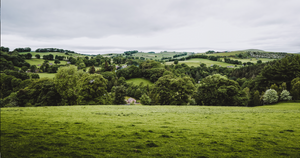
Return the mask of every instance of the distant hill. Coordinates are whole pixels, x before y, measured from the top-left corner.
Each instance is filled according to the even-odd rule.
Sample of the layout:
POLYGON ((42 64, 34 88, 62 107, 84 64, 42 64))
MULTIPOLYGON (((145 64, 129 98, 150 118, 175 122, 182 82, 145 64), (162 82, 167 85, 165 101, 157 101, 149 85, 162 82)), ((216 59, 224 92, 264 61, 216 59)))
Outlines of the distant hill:
POLYGON ((256 49, 248 49, 244 50, 240 50, 243 51, 259 51, 262 52, 260 51, 265 52, 264 50, 256 49))

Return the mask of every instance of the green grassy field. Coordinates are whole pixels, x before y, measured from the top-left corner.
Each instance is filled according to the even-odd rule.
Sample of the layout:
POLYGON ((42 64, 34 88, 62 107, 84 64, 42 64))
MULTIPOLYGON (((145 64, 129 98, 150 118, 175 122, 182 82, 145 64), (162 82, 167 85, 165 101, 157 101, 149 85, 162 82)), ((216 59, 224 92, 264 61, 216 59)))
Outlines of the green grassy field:
MULTIPOLYGON (((36 65, 39 69, 40 65, 39 67, 38 64, 43 64, 45 60, 43 59, 39 59, 34 58, 30 59, 26 59, 25 61, 29 63, 31 65, 36 65)), ((60 61, 60 64, 57 65, 66 65, 67 63, 67 61, 60 61)), ((54 61, 49 61, 49 63, 55 64, 54 61)))
MULTIPOLYGON (((172 57, 172 59, 174 55, 179 54, 184 52, 163 52, 152 54, 153 53, 148 53, 138 52, 140 53, 136 53, 131 56, 136 57, 143 57, 149 59, 155 60, 156 59, 161 60, 162 57, 172 57)), ((191 53, 187 52, 189 54, 186 56, 176 57, 179 58, 186 57, 191 53)))
POLYGON ((150 86, 154 84, 150 81, 146 79, 142 78, 133 78, 126 80, 127 83, 131 83, 132 81, 135 85, 139 85, 142 81, 143 82, 145 86, 146 85, 148 84, 150 86))
POLYGON ((45 77, 50 78, 54 78, 56 73, 37 73, 40 77, 41 78, 47 78, 45 77))
MULTIPOLYGON (((203 63, 204 63, 208 66, 212 66, 210 65, 213 64, 220 65, 224 67, 229 66, 235 66, 234 64, 230 64, 223 62, 214 61, 206 59, 198 58, 193 58, 195 59, 191 59, 184 61, 179 61, 179 64, 185 63, 186 64, 189 66, 196 66, 194 67, 200 66, 200 62, 203 63)), ((167 62, 164 64, 169 65, 174 64, 174 60, 173 62, 167 62)))
POLYGON ((1 154, 2 158, 27 157, 147 157, 260 157, 300 157, 300 103, 280 103, 275 105, 256 107, 223 107, 201 106, 143 106, 139 105, 105 106, 73 106, 49 107, 1 108, 1 154))

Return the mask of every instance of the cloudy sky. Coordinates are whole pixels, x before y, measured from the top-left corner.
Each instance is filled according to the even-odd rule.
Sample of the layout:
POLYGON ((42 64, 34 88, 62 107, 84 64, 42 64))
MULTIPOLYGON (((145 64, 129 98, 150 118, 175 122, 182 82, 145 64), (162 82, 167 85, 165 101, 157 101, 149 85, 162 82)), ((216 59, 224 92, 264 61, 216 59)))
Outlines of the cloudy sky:
POLYGON ((46 0, 1 0, 1 45, 12 49, 20 47, 30 47, 34 50, 38 48, 58 48, 72 50, 79 53, 95 54, 110 53, 120 53, 128 50, 151 51, 181 51, 204 52, 208 50, 222 51, 227 50, 260 49, 269 51, 288 52, 292 53, 300 52, 300 0, 294 0, 150 0, 46 0))

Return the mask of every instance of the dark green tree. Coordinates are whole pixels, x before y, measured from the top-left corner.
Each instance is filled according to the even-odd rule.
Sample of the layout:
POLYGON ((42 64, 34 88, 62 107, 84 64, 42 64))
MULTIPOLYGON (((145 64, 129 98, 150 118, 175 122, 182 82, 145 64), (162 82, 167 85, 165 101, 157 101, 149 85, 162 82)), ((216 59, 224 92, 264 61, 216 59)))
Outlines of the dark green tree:
POLYGON ((240 88, 239 84, 235 81, 231 80, 226 77, 219 74, 214 74, 216 75, 211 75, 203 79, 194 95, 195 100, 198 105, 207 105, 228 106, 244 106, 248 104, 248 100, 244 91, 241 91, 240 88))
POLYGON ((116 86, 114 89, 114 96, 113 103, 117 105, 122 104, 126 104, 125 100, 126 90, 125 86, 121 85, 122 86, 116 86))

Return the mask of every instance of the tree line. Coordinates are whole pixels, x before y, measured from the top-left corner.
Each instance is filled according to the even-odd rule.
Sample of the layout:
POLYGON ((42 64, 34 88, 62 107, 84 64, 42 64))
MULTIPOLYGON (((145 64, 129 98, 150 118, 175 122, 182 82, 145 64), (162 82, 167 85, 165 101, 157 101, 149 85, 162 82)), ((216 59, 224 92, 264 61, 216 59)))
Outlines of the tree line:
POLYGON ((173 65, 165 65, 160 62, 152 60, 131 59, 121 56, 110 58, 104 57, 100 55, 93 57, 75 58, 71 57, 67 59, 74 65, 50 67, 46 60, 39 70, 52 71, 50 68, 55 68, 57 72, 54 79, 41 79, 32 73, 26 73, 23 71, 15 70, 12 59, 19 58, 24 62, 24 57, 14 53, 1 52, 1 60, 6 61, 6 64, 1 65, 1 106, 44 106, 67 105, 94 105, 117 104, 125 104, 124 97, 128 96, 140 99, 143 105, 208 105, 231 106, 256 106, 273 103, 279 100, 296 100, 300 98, 300 55, 295 55, 287 56, 283 59, 261 64, 250 65, 240 68, 232 69, 215 65, 207 67, 203 62, 196 67, 189 66, 184 63, 180 63, 173 65), (132 78, 144 78, 148 79, 154 83, 153 86, 140 84, 140 85, 127 84, 126 80, 132 78), (122 64, 128 65, 117 70, 116 66, 122 64), (102 68, 96 70, 94 65, 98 65, 102 68), (84 71, 85 67, 90 67, 88 71, 84 71))

